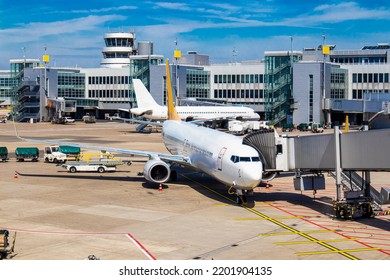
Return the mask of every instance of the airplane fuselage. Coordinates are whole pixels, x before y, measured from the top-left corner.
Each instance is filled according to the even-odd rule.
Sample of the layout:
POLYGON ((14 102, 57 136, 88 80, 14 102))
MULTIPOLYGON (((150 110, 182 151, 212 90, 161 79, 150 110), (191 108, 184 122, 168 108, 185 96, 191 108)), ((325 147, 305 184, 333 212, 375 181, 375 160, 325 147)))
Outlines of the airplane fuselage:
MULTIPOLYGON (((176 110, 179 116, 182 120, 186 120, 189 116, 190 118, 203 120, 213 119, 217 117, 220 118, 227 118, 242 117, 243 119, 258 120, 260 116, 250 108, 246 107, 222 106, 177 106, 176 110)), ((130 109, 131 113, 153 120, 158 120, 162 121, 167 119, 167 108, 163 106, 159 106, 149 110, 138 108, 130 109)))
MULTIPOLYGON (((241 117, 244 119, 258 120, 259 116, 252 108, 236 106, 175 106, 175 110, 181 120, 185 120, 190 117, 199 120, 199 119, 204 120, 219 118, 228 118, 241 117)), ((133 79, 133 83, 138 107, 130 109, 130 112, 135 115, 143 117, 151 120, 160 121, 166 120, 168 115, 166 106, 159 105, 154 99, 141 80, 137 79, 133 79)))
POLYGON ((219 181, 229 186, 234 186, 235 189, 250 190, 256 187, 261 181, 263 169, 259 156, 256 150, 249 146, 242 144, 242 138, 219 131, 188 123, 173 121, 165 121, 163 125, 163 141, 166 147, 172 154, 176 155, 180 154, 186 156, 190 159, 191 166, 213 177, 219 181))

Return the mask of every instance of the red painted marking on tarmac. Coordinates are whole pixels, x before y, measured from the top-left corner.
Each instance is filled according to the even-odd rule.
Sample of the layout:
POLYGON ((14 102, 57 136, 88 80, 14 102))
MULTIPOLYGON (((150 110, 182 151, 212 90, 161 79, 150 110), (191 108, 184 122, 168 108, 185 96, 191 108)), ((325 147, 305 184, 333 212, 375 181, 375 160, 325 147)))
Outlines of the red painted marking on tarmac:
POLYGON ((378 235, 382 236, 386 236, 385 237, 387 236, 390 237, 390 234, 375 233, 371 232, 358 231, 358 232, 356 231, 342 230, 343 232, 359 234, 373 235, 380 236, 378 235))
POLYGON ((126 236, 141 250, 148 258, 152 260, 156 260, 156 259, 142 244, 129 233, 127 233, 126 236))
MULTIPOLYGON (((374 242, 370 242, 370 244, 372 244, 376 246, 381 246, 390 247, 390 244, 378 243, 374 242)), ((371 238, 364 238, 367 239, 371 240, 371 238)), ((377 240, 382 240, 380 239, 374 239, 377 240)), ((387 251, 389 250, 384 250, 387 251)))
POLYGON ((112 233, 102 232, 68 232, 50 231, 30 230, 13 228, 5 227, 1 227, 0 225, 0 229, 4 229, 10 231, 19 232, 40 234, 61 235, 125 235, 143 252, 149 259, 156 260, 156 259, 144 246, 129 233, 117 232, 112 233))
MULTIPOLYGON (((298 215, 296 215, 286 210, 280 208, 280 207, 272 205, 271 203, 263 202, 269 205, 274 208, 293 216, 296 216, 302 220, 321 228, 330 231, 331 229, 311 221, 304 218, 298 217, 298 215)), ((358 240, 354 240, 354 242, 356 242, 366 247, 370 248, 374 248, 374 247, 368 244, 358 240)), ((339 232, 335 231, 333 231, 334 233, 339 235, 345 238, 351 239, 351 237, 343 234, 339 232)), ((377 250, 377 251, 385 254, 390 256, 390 252, 388 252, 382 249, 377 250)))

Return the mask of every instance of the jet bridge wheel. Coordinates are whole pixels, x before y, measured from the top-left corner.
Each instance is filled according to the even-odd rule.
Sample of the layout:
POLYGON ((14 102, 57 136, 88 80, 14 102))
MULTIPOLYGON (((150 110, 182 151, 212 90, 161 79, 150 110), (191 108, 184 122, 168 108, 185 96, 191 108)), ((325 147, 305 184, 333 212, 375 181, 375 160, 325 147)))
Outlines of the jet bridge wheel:
POLYGON ((339 201, 334 203, 335 216, 337 219, 344 220, 349 220, 357 218, 369 218, 374 216, 374 213, 370 202, 349 202, 339 201))

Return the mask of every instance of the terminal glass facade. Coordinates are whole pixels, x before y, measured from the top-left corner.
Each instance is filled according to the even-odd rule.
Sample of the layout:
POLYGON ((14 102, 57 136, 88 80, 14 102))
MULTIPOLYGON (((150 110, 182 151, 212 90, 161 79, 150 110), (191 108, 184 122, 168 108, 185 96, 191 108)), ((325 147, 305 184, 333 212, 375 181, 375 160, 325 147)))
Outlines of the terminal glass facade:
POLYGON ((58 74, 58 97, 71 98, 85 98, 85 74, 81 73, 73 72, 67 72, 59 71, 58 74))
POLYGON ((275 125, 280 125, 292 122, 292 111, 291 107, 292 99, 292 63, 296 62, 301 59, 301 55, 291 55, 287 52, 283 54, 266 55, 265 60, 265 113, 266 119, 275 125))
POLYGON ((11 70, 11 75, 14 76, 18 75, 23 69, 28 68, 32 68, 40 66, 38 61, 33 61, 27 60, 25 61, 21 60, 17 60, 20 62, 11 62, 10 66, 11 70))
POLYGON ((347 98, 348 90, 348 71, 349 70, 340 68, 332 67, 331 70, 331 90, 330 95, 331 93, 331 99, 343 99, 347 98))
POLYGON ((187 85, 186 92, 186 97, 189 98, 209 98, 210 88, 210 73, 207 71, 192 69, 187 69, 186 74, 186 81, 187 85))
POLYGON ((10 105, 16 102, 17 93, 13 90, 18 84, 18 80, 12 77, 11 76, 10 72, 0 72, 0 101, 8 101, 6 104, 10 105))

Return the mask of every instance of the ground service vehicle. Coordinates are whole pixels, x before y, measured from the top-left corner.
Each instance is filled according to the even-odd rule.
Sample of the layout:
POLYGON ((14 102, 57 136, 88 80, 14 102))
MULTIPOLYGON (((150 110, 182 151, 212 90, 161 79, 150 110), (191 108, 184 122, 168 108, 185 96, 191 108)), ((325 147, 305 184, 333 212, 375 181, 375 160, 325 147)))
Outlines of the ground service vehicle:
POLYGON ((9 254, 14 252, 14 248, 16 239, 16 231, 15 233, 12 244, 11 248, 8 248, 10 244, 9 239, 9 231, 7 230, 0 230, 0 260, 1 260, 7 257, 9 254))
POLYGON ((64 117, 65 124, 66 123, 74 123, 75 121, 75 119, 68 117, 64 117))
POLYGON ((294 130, 294 124, 290 123, 285 123, 287 124, 283 124, 282 127, 282 131, 285 132, 290 132, 294 130))
POLYGON ((36 147, 17 147, 15 150, 16 160, 19 161, 23 161, 26 159, 31 159, 31 161, 38 161, 39 159, 39 149, 36 147))
POLYGON ((229 132, 233 133, 234 134, 245 134, 245 133, 248 128, 248 124, 247 124, 244 122, 237 120, 232 120, 228 122, 228 128, 229 132))
POLYGON ((113 115, 112 116, 108 113, 106 113, 105 116, 105 120, 111 120, 118 119, 120 117, 118 113, 116 113, 113 115))
POLYGON ((52 162, 56 163, 58 162, 63 163, 65 162, 67 157, 66 154, 63 153, 59 151, 59 146, 46 146, 44 149, 44 161, 47 162, 52 162))
POLYGON ((91 153, 83 154, 85 153, 80 153, 74 162, 68 162, 61 166, 66 169, 70 172, 73 173, 80 171, 86 171, 97 172, 102 173, 112 171, 112 172, 116 171, 116 167, 123 164, 124 162, 118 158, 114 158, 110 153, 102 151, 101 153, 91 153))
POLYGON ((55 146, 46 146, 44 150, 44 160, 45 162, 64 163, 68 160, 75 160, 78 156, 80 153, 80 149, 79 147, 69 146, 57 146, 53 145, 55 146))
POLYGON ((318 123, 313 123, 311 127, 311 131, 314 133, 322 133, 324 130, 323 125, 318 123))
POLYGON ((259 121, 260 125, 260 129, 270 129, 269 122, 267 121, 259 121))
POLYGON ((101 173, 108 172, 112 172, 116 171, 116 165, 106 165, 102 163, 97 163, 77 162, 71 162, 73 163, 63 164, 62 167, 64 168, 68 171, 72 173, 79 172, 96 172, 101 173))
POLYGON ((64 153, 66 156, 66 160, 76 160, 80 154, 81 150, 80 147, 70 146, 61 145, 60 147, 59 145, 59 152, 64 153))
POLYGON ((92 116, 88 114, 84 116, 83 116, 82 120, 84 121, 82 122, 89 123, 96 123, 96 117, 94 116, 92 116))
POLYGON ((306 123, 300 123, 297 127, 298 130, 301 131, 308 131, 308 129, 309 125, 306 123))
POLYGON ((0 147, 0 159, 4 162, 8 160, 8 151, 7 147, 0 147))

